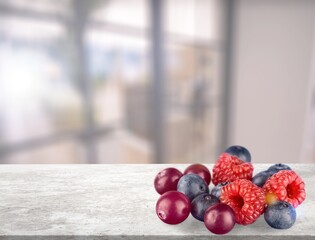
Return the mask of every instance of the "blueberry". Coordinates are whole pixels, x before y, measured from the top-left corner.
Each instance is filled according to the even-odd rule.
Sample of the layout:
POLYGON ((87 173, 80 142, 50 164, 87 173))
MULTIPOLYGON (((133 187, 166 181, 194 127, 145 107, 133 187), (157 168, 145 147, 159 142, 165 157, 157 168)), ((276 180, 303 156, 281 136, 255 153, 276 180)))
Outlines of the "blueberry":
POLYGON ((189 175, 185 175, 182 177, 180 179, 177 186, 177 191, 184 193, 190 200, 191 201, 198 195, 202 193, 209 193, 209 189, 208 186, 204 180, 198 175, 194 174, 187 174, 189 175))
POLYGON ((263 187, 263 186, 270 176, 271 177, 274 173, 272 172, 267 170, 265 171, 259 172, 259 173, 255 175, 252 179, 252 182, 259 187, 263 187))
POLYGON ((206 210, 212 205, 218 203, 220 203, 219 199, 213 195, 207 193, 203 193, 195 197, 191 203, 191 213, 197 220, 204 221, 204 215, 206 210))
POLYGON ((275 164, 268 168, 268 171, 275 173, 276 173, 282 170, 292 170, 289 166, 281 163, 277 163, 279 164, 275 164))
POLYGON ((218 198, 220 198, 221 194, 222 187, 227 185, 230 183, 228 182, 223 182, 221 183, 220 183, 214 187, 211 191, 211 194, 217 197, 218 198))
POLYGON ((249 151, 244 147, 235 145, 236 146, 231 146, 224 151, 224 152, 237 157, 245 162, 251 162, 251 156, 249 151))
POLYGON ((278 201, 273 204, 268 206, 265 211, 264 216, 266 222, 272 227, 278 229, 287 229, 291 227, 292 227, 295 222, 296 218, 296 213, 295 209, 290 203, 283 201, 278 201))

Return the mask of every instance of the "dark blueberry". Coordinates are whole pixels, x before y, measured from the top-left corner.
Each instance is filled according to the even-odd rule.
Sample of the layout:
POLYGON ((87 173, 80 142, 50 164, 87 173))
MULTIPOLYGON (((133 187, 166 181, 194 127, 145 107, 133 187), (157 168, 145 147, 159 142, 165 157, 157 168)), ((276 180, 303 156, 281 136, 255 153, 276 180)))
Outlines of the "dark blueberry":
POLYGON ((184 193, 190 200, 191 201, 198 195, 202 193, 209 193, 209 189, 208 186, 204 180, 198 175, 194 174, 187 174, 189 175, 185 175, 182 177, 180 179, 177 186, 177 191, 184 193))
POLYGON ((214 187, 211 191, 211 194, 217 197, 218 198, 220 198, 221 194, 222 187, 227 185, 230 183, 228 182, 223 182, 221 183, 220 183, 214 187))
POLYGON ((203 193, 194 198, 192 202, 191 203, 191 214, 197 219, 201 221, 204 221, 204 215, 206 210, 212 205, 220 202, 218 198, 213 195, 207 193, 203 193))
POLYGON ((290 203, 283 201, 278 201, 273 204, 268 206, 265 211, 264 216, 266 222, 272 227, 278 229, 287 229, 291 227, 292 227, 295 222, 296 218, 296 213, 295 209, 290 203))
POLYGON ((265 171, 259 172, 259 173, 255 175, 252 179, 252 182, 259 187, 263 187, 263 186, 270 176, 271 177, 274 173, 272 172, 267 170, 265 171))
POLYGON ((279 164, 275 164, 268 168, 268 171, 275 173, 276 173, 282 170, 292 170, 289 166, 281 163, 277 163, 279 164))
POLYGON ((249 151, 244 147, 235 145, 236 146, 231 146, 224 151, 226 153, 233 155, 246 162, 251 162, 251 155, 249 151))

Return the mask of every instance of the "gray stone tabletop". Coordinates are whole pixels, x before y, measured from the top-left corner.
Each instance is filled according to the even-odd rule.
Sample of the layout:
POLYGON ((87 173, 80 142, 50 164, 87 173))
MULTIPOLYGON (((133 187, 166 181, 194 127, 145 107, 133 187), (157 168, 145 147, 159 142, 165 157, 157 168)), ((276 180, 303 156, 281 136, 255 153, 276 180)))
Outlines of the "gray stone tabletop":
MULTIPOLYGON (((183 170, 189 165, 183 164, 171 165, 0 165, 0 239, 148 239, 152 240, 161 239, 257 239, 315 239, 315 165, 305 164, 289 164, 301 176, 306 185, 307 198, 304 203, 297 208, 297 219, 295 225, 289 230, 278 230, 270 228, 264 221, 263 216, 252 225, 244 226, 236 225, 234 229, 226 235, 220 236, 212 234, 204 227, 203 223, 196 220, 191 216, 184 222, 178 225, 167 225, 160 221, 155 213, 155 204, 159 196, 154 190, 153 181, 158 171, 170 166, 183 170)), ((254 165, 256 173, 267 168, 266 164, 254 165)), ((209 164, 206 166, 212 169, 213 165, 209 164)))

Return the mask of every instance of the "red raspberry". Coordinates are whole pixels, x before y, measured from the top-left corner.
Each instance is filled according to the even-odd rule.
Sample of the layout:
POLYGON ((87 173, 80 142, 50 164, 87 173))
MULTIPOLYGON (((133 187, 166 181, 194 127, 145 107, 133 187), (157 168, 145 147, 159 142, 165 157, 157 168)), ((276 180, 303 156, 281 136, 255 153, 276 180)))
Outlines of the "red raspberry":
POLYGON ((266 203, 269 204, 276 200, 289 202, 295 208, 304 201, 306 197, 305 186, 304 182, 294 171, 290 170, 282 170, 270 177, 267 181, 263 187, 265 193, 266 199, 266 203))
POLYGON ((258 187, 250 181, 245 179, 239 179, 223 187, 220 199, 222 203, 224 203, 228 205, 234 210, 235 214, 236 222, 243 225, 247 225, 252 223, 256 221, 263 212, 265 205, 265 198, 264 193, 262 189, 258 187))
POLYGON ((222 153, 224 154, 221 154, 215 165, 213 169, 213 176, 212 180, 214 184, 215 185, 216 185, 222 182, 232 182, 236 180, 237 179, 246 179, 250 180, 252 178, 253 172, 253 168, 252 164, 243 161, 238 158, 227 153, 222 153))

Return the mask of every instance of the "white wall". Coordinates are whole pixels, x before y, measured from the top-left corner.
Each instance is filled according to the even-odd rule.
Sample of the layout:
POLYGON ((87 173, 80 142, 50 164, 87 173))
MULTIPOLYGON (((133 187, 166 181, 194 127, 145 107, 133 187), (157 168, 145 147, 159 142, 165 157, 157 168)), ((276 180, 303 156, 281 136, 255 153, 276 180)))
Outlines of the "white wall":
POLYGON ((300 159, 306 112, 308 91, 311 67, 315 6, 315 1, 309 0, 290 0, 286 1, 276 0, 238 0, 236 4, 236 28, 233 78, 234 82, 234 92, 232 105, 233 111, 230 123, 233 130, 230 144, 239 144, 247 146, 251 150, 254 162, 306 162, 311 160, 305 159, 300 159))

